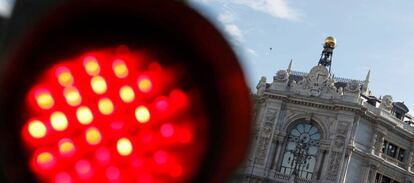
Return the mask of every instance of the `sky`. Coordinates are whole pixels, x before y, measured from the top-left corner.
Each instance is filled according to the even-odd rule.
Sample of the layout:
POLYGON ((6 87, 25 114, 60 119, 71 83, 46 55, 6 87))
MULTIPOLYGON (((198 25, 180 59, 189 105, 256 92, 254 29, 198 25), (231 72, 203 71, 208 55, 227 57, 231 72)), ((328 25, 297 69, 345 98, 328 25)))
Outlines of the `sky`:
POLYGON ((12 7, 15 1, 16 0, 0 0, 0 16, 3 17, 9 17, 12 11, 12 7))
POLYGON ((318 0, 189 0, 190 4, 217 26, 230 42, 240 59, 249 84, 253 91, 261 76, 267 76, 267 82, 272 82, 272 78, 278 70, 287 68, 289 61, 293 60, 292 70, 307 72, 318 63, 322 49, 322 45, 324 38, 331 35, 337 39, 337 45, 333 53, 332 71, 335 76, 360 80, 364 80, 368 71, 371 70, 371 75, 369 87, 373 94, 378 97, 386 95, 391 95, 395 101, 402 101, 411 109, 410 113, 414 115, 414 10, 414 0, 348 0, 344 1, 318 0))

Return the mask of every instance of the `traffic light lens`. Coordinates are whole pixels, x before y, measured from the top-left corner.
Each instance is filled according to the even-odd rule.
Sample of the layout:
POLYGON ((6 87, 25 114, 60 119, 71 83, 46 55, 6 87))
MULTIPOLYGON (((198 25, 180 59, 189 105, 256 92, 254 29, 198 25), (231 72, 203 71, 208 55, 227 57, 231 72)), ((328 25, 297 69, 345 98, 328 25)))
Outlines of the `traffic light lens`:
POLYGON ((45 125, 40 121, 37 120, 29 122, 28 129, 29 134, 34 138, 43 138, 46 134, 47 131, 45 125))
POLYGON ((52 108, 55 102, 54 101, 54 100, 49 92, 49 91, 43 89, 39 89, 37 92, 36 96, 36 100, 39 107, 43 109, 48 109, 52 108))
POLYGON ((195 175, 204 155, 207 142, 207 131, 206 116, 202 106, 199 90, 195 85, 187 84, 193 82, 178 68, 185 66, 171 64, 163 65, 152 55, 138 50, 125 52, 124 46, 121 53, 118 48, 102 49, 59 61, 40 74, 27 94, 27 101, 26 106, 28 117, 22 131, 22 136, 32 160, 31 168, 41 182, 71 183, 88 181, 95 182, 184 182, 190 180, 195 175))

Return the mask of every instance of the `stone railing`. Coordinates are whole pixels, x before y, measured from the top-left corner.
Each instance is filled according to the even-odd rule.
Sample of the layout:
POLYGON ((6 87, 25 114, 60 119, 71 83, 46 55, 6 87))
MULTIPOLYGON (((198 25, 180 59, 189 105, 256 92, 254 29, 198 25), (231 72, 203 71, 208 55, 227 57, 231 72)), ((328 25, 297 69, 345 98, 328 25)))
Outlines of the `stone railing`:
POLYGON ((289 175, 278 172, 274 172, 274 177, 275 179, 284 180, 288 180, 290 176, 289 175))
MULTIPOLYGON (((274 177, 273 177, 276 181, 285 182, 287 183, 290 177, 290 175, 285 174, 278 172, 274 171, 276 172, 272 172, 274 173, 274 177)), ((313 183, 313 181, 311 180, 301 178, 297 177, 296 179, 296 183, 313 183)))
POLYGON ((405 163, 398 160, 397 159, 387 155, 383 153, 381 153, 381 157, 388 162, 392 163, 404 169, 405 169, 406 165, 405 167, 406 164, 405 163))

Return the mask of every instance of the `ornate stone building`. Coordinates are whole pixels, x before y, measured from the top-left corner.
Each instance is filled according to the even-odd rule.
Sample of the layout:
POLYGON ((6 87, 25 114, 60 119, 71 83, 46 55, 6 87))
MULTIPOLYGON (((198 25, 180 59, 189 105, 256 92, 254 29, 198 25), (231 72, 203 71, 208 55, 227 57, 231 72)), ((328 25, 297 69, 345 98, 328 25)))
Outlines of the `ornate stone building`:
POLYGON ((327 37, 319 63, 307 73, 291 70, 292 61, 286 70, 279 70, 270 82, 263 76, 257 86, 257 92, 254 96, 255 104, 255 125, 253 134, 251 151, 247 161, 237 174, 234 182, 256 183, 260 182, 279 183, 373 183, 414 183, 413 155, 414 151, 414 131, 412 118, 408 113, 408 108, 401 102, 393 102, 392 97, 388 95, 378 99, 372 95, 368 87, 370 74, 368 73, 365 80, 354 80, 336 77, 330 72, 330 68, 335 41, 332 37, 327 37))

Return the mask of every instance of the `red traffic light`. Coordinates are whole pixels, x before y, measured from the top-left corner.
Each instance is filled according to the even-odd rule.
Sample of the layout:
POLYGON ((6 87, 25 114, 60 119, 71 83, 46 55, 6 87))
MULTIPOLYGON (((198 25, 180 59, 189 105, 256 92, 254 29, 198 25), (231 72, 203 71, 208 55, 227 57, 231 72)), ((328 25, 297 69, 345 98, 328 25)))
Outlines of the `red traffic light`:
POLYGON ((130 51, 126 46, 98 51, 89 52, 80 56, 59 62, 44 71, 28 93, 27 98, 27 121, 22 129, 22 133, 31 161, 31 169, 42 180, 46 182, 81 182, 85 181, 102 182, 110 181, 127 182, 184 182, 193 177, 195 172, 201 164, 201 157, 204 155, 207 137, 206 115, 203 111, 199 91, 195 88, 183 87, 185 83, 180 83, 185 75, 179 65, 161 66, 157 59, 138 51, 130 51))
POLYGON ((4 123, 0 130, 4 137, 2 143, 6 149, 3 158, 5 168, 16 172, 5 172, 9 181, 76 182, 223 182, 242 160, 248 143, 250 118, 249 97, 241 70, 229 46, 217 31, 201 17, 183 4, 169 1, 126 1, 122 3, 109 1, 101 2, 88 1, 82 3, 70 2, 52 12, 38 23, 36 29, 25 37, 12 58, 2 100, 4 123))

